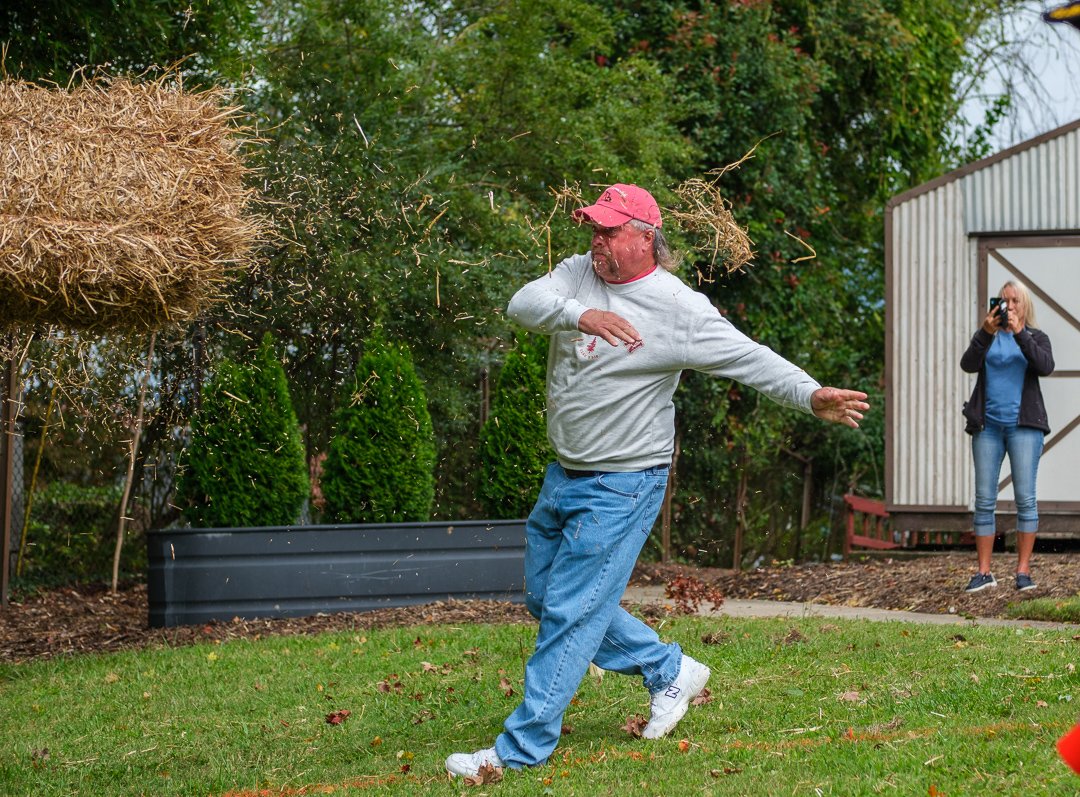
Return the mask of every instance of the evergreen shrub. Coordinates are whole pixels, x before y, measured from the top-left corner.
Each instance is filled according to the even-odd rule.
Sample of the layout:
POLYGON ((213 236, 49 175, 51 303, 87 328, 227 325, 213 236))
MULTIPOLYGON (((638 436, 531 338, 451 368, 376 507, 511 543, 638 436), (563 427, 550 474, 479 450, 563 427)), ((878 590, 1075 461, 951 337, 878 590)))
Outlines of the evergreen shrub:
POLYGON ((429 520, 434 498, 434 469, 436 454, 433 429, 424 388, 416 373, 408 349, 377 336, 368 340, 352 381, 347 385, 334 418, 334 432, 323 468, 321 486, 325 502, 324 516, 327 520, 346 523, 379 523, 429 520))
POLYGON ((203 389, 201 407, 192 419, 191 440, 183 455, 184 466, 178 491, 187 519, 197 527, 244 527, 286 525, 296 522, 309 489, 308 470, 298 421, 291 401, 284 369, 274 354, 272 337, 267 333, 249 366, 223 359, 203 389))
POLYGON ((546 430, 546 373, 548 337, 520 331, 516 336, 516 345, 508 355, 496 382, 490 414, 480 433, 480 451, 483 470, 479 492, 486 511, 493 518, 520 518, 528 515, 540 492, 546 467, 554 458, 548 442, 546 430))
MULTIPOLYGON (((111 579, 119 506, 122 491, 119 486, 86 486, 55 480, 36 494, 35 493, 19 585, 52 586, 65 584, 103 582, 111 579)), ((127 525, 127 540, 122 552, 120 571, 125 577, 145 573, 146 552, 143 536, 145 529, 145 514, 135 503, 128 508, 135 520, 127 525)))

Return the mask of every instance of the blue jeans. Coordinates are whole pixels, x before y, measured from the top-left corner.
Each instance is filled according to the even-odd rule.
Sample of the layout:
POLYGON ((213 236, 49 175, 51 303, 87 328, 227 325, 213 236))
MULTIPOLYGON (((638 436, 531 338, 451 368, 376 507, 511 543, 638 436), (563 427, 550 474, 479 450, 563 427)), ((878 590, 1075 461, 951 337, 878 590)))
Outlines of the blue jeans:
POLYGON ((1045 437, 1040 430, 1016 425, 1006 426, 987 420, 983 430, 973 436, 972 447, 975 469, 975 498, 974 529, 976 536, 990 536, 996 533, 995 515, 1001 466, 1007 452, 1009 457, 1017 514, 1017 531, 1034 533, 1038 530, 1038 516, 1036 494, 1037 471, 1045 437))
POLYGON ((572 479, 557 463, 549 464, 540 496, 527 521, 525 567, 526 607, 540 622, 535 650, 525 667, 524 700, 504 722, 504 731, 496 739, 495 748, 505 765, 516 768, 541 764, 550 756, 560 737, 563 715, 592 661, 605 670, 640 676, 651 693, 667 688, 678 675, 682 654, 679 645, 661 643, 655 631, 619 606, 637 558, 657 516, 665 492, 668 472, 666 467, 626 473, 605 473, 572 479))

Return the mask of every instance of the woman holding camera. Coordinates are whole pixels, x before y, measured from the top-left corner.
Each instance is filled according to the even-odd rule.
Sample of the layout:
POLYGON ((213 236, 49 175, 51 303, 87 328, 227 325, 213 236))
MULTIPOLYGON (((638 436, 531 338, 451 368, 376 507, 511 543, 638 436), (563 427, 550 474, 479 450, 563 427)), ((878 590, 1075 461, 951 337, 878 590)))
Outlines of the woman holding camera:
POLYGON ((971 434, 975 471, 975 502, 974 523, 978 570, 966 587, 967 593, 998 586, 990 567, 996 527, 995 514, 1000 469, 1006 452, 1009 457, 1017 514, 1017 549, 1016 590, 1028 590, 1036 587, 1030 573, 1030 561, 1038 525, 1036 478, 1045 435, 1050 432, 1038 377, 1051 374, 1055 366, 1048 335, 1035 327, 1035 313, 1029 292, 1023 284, 1011 280, 1004 285, 960 361, 963 371, 978 374, 975 388, 962 413, 967 420, 966 431, 971 434))

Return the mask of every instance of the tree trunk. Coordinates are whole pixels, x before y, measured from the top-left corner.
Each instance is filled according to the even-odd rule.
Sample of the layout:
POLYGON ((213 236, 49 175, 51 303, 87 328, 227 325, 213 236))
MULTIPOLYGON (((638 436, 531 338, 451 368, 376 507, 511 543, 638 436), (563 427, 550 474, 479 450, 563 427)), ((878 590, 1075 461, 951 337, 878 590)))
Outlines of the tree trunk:
POLYGON ((129 452, 128 470, 120 505, 120 513, 113 562, 111 591, 113 595, 117 594, 119 567, 127 518, 127 509, 133 482, 143 421, 145 396, 152 367, 154 348, 157 332, 151 334, 146 365, 139 392, 136 417, 129 452))

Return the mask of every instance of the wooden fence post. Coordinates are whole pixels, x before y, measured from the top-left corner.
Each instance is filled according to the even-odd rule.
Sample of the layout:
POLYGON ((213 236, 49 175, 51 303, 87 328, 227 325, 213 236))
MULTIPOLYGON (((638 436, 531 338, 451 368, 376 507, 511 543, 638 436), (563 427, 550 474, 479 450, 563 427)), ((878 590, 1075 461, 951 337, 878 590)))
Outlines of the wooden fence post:
POLYGON ((0 566, 0 607, 6 607, 8 603, 11 556, 11 536, 14 508, 14 451, 15 425, 17 405, 18 365, 17 359, 13 354, 10 362, 6 364, 0 384, 0 437, 2 441, 3 455, 0 459, 0 524, 2 524, 2 566, 0 566))

